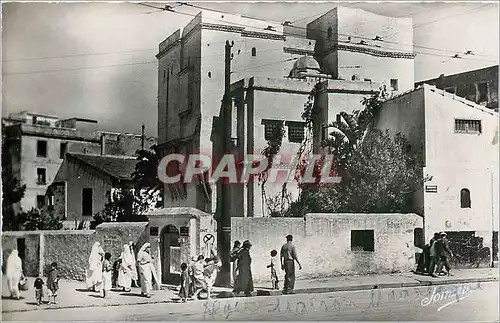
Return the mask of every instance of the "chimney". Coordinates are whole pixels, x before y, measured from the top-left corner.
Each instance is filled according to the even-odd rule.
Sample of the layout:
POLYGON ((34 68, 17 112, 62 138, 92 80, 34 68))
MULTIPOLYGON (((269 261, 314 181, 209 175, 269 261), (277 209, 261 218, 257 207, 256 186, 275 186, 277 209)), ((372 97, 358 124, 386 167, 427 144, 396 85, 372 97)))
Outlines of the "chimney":
POLYGON ((101 147, 101 155, 105 155, 105 134, 103 133, 101 133, 100 143, 101 147))

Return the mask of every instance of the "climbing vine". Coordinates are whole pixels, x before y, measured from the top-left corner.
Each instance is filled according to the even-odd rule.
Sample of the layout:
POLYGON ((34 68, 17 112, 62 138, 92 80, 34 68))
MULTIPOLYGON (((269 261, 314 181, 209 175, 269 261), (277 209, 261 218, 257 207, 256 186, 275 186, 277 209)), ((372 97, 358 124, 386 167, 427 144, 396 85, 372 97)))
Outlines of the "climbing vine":
MULTIPOLYGON (((269 175, 269 171, 272 167, 275 157, 280 151, 285 133, 284 125, 281 121, 278 127, 274 128, 272 133, 267 140, 267 145, 262 151, 262 155, 267 159, 268 163, 266 169, 261 172, 258 177, 260 182, 263 208, 265 205, 271 214, 279 214, 284 210, 286 205, 291 203, 291 195, 287 189, 287 181, 283 183, 280 196, 273 198, 268 198, 265 187, 269 175)), ((296 180, 304 173, 307 165, 305 158, 312 148, 313 129, 313 125, 316 120, 317 115, 314 103, 314 100, 320 88, 320 84, 318 81, 309 94, 302 113, 301 117, 305 122, 305 136, 301 143, 296 155, 299 161, 294 171, 296 180)))

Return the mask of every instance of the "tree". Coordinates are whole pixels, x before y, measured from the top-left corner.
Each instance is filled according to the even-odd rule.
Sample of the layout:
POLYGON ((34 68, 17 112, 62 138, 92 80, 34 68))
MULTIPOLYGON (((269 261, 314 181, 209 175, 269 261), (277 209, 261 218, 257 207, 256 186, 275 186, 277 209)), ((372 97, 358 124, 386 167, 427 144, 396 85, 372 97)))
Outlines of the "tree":
POLYGON ((160 199, 160 191, 156 190, 138 190, 125 186, 113 190, 109 198, 102 211, 96 214, 90 224, 90 228, 93 229, 98 225, 104 222, 137 222, 148 221, 146 214, 150 211, 156 208, 157 204, 160 199))
POLYGON ((17 216, 23 221, 22 228, 24 230, 30 231, 33 230, 59 230, 63 228, 62 220, 58 217, 54 216, 53 212, 48 210, 39 210, 34 208, 27 212, 22 212, 17 216))
POLYGON ((341 213, 345 212, 374 213, 406 213, 414 211, 412 202, 415 191, 421 188, 426 180, 422 175, 422 169, 419 155, 411 153, 411 146, 407 140, 399 134, 393 136, 386 131, 384 132, 378 129, 372 129, 365 136, 363 140, 352 153, 347 167, 350 177, 340 183, 318 188, 314 187, 302 190, 300 197, 286 212, 286 216, 302 216, 307 213, 312 212, 341 213))
POLYGON ((162 207, 163 184, 158 177, 158 166, 161 159, 157 146, 152 146, 150 150, 139 150, 136 152, 137 156, 137 163, 134 171, 131 175, 131 178, 134 182, 133 186, 122 185, 114 189, 108 199, 102 211, 95 214, 90 224, 91 229, 104 222, 139 222, 148 220, 146 213, 157 207, 162 207))

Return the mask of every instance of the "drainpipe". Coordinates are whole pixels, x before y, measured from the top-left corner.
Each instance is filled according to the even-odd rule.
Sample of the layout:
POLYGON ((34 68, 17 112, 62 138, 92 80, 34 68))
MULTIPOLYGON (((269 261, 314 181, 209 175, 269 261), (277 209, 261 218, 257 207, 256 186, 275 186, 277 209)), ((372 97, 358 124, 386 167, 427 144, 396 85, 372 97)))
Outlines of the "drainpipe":
POLYGON ((494 252, 493 254, 494 248, 494 223, 495 219, 494 214, 494 189, 493 172, 494 171, 490 170, 491 194, 491 199, 492 197, 491 206, 491 228, 492 232, 491 241, 492 242, 491 247, 490 257, 491 259, 491 268, 494 268, 494 252))
POLYGON ((101 133, 100 143, 101 145, 101 155, 105 155, 105 134, 103 133, 101 133))

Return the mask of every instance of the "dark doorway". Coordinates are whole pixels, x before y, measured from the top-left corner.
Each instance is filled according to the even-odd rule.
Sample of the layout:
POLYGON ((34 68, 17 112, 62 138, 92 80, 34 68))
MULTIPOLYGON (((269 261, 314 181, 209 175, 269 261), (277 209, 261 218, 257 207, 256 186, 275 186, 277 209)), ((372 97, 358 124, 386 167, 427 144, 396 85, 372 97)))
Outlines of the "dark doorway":
POLYGON ((160 237, 160 246, 162 278, 161 279, 163 284, 180 284, 180 266, 181 262, 179 237, 180 237, 178 229, 173 225, 168 225, 162 229, 160 237))
POLYGON ((26 250, 25 238, 18 238, 17 241, 17 245, 18 255, 24 263, 26 250))

